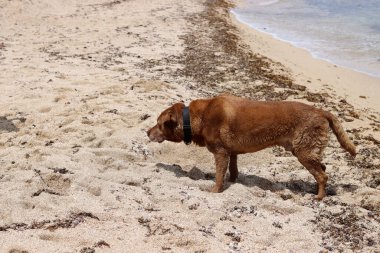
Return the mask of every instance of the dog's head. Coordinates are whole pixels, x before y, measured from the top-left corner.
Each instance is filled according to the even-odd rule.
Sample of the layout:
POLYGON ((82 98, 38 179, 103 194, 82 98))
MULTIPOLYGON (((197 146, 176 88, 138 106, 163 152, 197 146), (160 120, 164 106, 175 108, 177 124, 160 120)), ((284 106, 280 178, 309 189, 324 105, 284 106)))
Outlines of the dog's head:
POLYGON ((183 141, 182 118, 182 110, 185 104, 178 103, 165 110, 161 113, 157 120, 157 124, 147 131, 148 136, 151 141, 158 142, 160 143, 166 140, 174 142, 179 142, 183 141))

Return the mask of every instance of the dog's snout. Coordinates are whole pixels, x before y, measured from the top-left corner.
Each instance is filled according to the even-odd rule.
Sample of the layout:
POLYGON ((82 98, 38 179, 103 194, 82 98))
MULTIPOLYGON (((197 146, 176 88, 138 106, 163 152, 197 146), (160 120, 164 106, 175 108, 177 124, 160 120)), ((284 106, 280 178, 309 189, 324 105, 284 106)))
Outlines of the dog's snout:
POLYGON ((159 129, 158 128, 157 125, 153 127, 147 131, 147 134, 150 140, 154 142, 158 142, 160 143, 164 141, 165 139, 161 132, 157 130, 159 129))

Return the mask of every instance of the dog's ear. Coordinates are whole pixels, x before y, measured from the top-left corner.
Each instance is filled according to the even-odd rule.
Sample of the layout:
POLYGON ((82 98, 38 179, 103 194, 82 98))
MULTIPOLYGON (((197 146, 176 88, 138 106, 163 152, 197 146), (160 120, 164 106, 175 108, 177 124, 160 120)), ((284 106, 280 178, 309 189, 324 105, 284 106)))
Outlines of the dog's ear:
POLYGON ((177 118, 175 114, 171 111, 170 111, 168 115, 168 119, 164 122, 164 126, 168 128, 172 128, 174 129, 178 124, 177 118))

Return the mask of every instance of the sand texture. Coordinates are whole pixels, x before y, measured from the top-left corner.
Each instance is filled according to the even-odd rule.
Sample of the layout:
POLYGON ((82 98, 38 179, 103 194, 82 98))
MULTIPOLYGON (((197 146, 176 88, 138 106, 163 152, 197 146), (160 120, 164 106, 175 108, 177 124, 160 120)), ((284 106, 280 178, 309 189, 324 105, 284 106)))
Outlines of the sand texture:
POLYGON ((13 0, 0 3, 0 252, 13 253, 76 252, 373 252, 380 252, 380 99, 380 80, 314 59, 306 52, 252 30, 237 21, 229 11, 233 4, 219 0, 82 0, 13 0), (291 100, 302 101, 330 111, 337 116, 357 146, 358 154, 354 160, 341 148, 333 134, 324 154, 329 178, 326 198, 321 202, 315 202, 316 184, 310 173, 289 153, 278 147, 239 157, 240 174, 236 184, 226 183, 226 190, 219 194, 208 193, 215 175, 213 157, 205 148, 165 142, 161 144, 150 143, 145 130, 154 125, 160 112, 174 102, 189 102, 194 99, 213 96, 224 92, 259 100, 291 100))

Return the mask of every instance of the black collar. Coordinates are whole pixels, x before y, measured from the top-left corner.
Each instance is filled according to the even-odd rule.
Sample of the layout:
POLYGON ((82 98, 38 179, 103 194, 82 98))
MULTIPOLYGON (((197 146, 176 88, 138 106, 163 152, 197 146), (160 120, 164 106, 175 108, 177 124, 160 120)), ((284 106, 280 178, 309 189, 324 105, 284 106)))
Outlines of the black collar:
POLYGON ((190 120, 190 116, 189 107, 187 107, 185 106, 182 111, 183 121, 183 125, 184 141, 186 145, 189 145, 191 143, 192 139, 191 124, 190 120))

